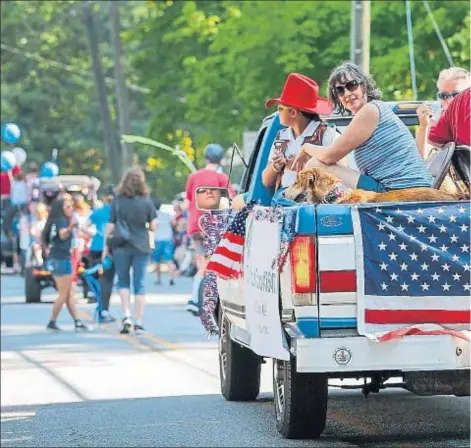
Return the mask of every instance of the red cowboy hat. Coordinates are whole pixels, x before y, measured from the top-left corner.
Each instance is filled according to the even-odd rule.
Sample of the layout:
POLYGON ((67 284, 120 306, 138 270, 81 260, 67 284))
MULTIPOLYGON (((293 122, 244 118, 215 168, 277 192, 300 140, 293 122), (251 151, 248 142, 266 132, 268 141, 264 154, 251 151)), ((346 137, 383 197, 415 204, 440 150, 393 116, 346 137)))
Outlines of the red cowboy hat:
POLYGON ((334 107, 327 99, 319 96, 319 87, 315 81, 304 75, 296 73, 290 73, 287 78, 280 98, 272 98, 266 101, 265 105, 267 108, 275 104, 280 104, 309 113, 315 113, 323 115, 327 115, 331 113, 334 107))

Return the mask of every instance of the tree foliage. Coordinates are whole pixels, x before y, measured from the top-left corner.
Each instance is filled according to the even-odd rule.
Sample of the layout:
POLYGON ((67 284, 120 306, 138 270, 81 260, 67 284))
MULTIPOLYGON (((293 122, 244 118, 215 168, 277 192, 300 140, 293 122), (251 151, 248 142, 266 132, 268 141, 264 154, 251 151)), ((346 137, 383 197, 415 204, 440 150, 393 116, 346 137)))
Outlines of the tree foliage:
MULTIPOLYGON (((200 0, 195 1, 143 1, 121 2, 122 35, 127 81, 148 90, 147 94, 130 90, 130 112, 132 132, 174 147, 178 145, 196 166, 201 166, 204 145, 214 140, 227 147, 234 141, 241 143, 243 130, 256 130, 267 112, 264 107, 265 99, 279 94, 287 74, 293 70, 315 78, 324 94, 330 69, 350 56, 350 1, 270 1, 200 0)), ((96 90, 93 82, 90 55, 77 1, 46 2, 10 1, 2 4, 1 44, 20 50, 18 54, 2 49, 2 122, 9 120, 19 123, 24 129, 25 139, 21 142, 31 157, 41 161, 48 157, 53 146, 60 148, 61 172, 97 173, 106 178, 107 170, 96 90), (48 60, 60 61, 71 69, 59 68, 48 60), (46 58, 40 62, 26 53, 46 58)), ((371 1, 371 70, 386 99, 412 99, 406 21, 405 2, 371 1)), ((438 72, 449 64, 422 2, 411 2, 419 99, 434 99, 436 89, 435 83, 438 72)), ((469 68, 469 3, 465 1, 428 1, 456 65, 469 68)), ((155 193, 167 200, 183 188, 189 171, 169 153, 136 144, 136 157, 146 170, 155 193)), ((93 1, 106 76, 114 78, 106 2, 93 1)), ((114 120, 116 115, 114 85, 108 85, 108 97, 114 120)))

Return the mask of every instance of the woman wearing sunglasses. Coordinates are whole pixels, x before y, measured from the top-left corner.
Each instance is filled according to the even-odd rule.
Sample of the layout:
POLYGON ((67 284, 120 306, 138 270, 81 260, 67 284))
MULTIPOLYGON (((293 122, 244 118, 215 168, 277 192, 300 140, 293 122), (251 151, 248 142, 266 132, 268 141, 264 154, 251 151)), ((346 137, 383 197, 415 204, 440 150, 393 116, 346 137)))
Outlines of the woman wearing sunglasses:
POLYGON ((417 112, 419 119, 419 126, 416 132, 416 143, 423 158, 427 159, 431 150, 431 146, 427 144, 428 136, 431 127, 438 122, 439 116, 441 114, 446 111, 448 107, 456 96, 470 86, 470 73, 465 69, 457 67, 451 67, 440 72, 437 82, 437 98, 440 102, 441 108, 439 115, 435 116, 434 112, 430 103, 423 103, 418 107, 417 112))
POLYGON ((307 154, 312 158, 305 167, 322 167, 341 179, 350 187, 379 192, 416 187, 431 187, 432 178, 418 151, 414 138, 406 126, 393 112, 389 105, 381 101, 381 94, 372 77, 363 73, 359 67, 350 62, 346 62, 333 70, 329 79, 329 98, 342 114, 349 113, 353 115, 353 119, 339 138, 326 148, 304 143, 296 161, 307 154), (352 152, 354 152, 354 158, 359 171, 340 166, 337 162, 352 152))
POLYGON ((88 330, 84 323, 78 318, 78 314, 76 308, 74 292, 74 285, 72 281, 72 267, 71 256, 72 240, 77 228, 77 223, 73 217, 73 203, 70 199, 60 199, 55 199, 51 207, 51 212, 46 222, 42 235, 43 244, 49 248, 47 264, 48 269, 51 270, 58 292, 58 297, 54 304, 51 318, 46 329, 57 331, 61 329, 56 324, 57 317, 65 303, 74 321, 76 331, 88 330))

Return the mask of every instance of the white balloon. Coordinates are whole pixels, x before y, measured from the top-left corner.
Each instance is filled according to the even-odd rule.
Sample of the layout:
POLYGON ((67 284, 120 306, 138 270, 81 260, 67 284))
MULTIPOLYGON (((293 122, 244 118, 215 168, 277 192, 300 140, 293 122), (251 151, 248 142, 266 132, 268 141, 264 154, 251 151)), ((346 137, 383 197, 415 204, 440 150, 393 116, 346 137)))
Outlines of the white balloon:
POLYGON ((24 164, 27 158, 27 154, 25 150, 24 149, 19 147, 15 147, 12 151, 14 154, 16 158, 17 165, 21 165, 20 166, 24 164))

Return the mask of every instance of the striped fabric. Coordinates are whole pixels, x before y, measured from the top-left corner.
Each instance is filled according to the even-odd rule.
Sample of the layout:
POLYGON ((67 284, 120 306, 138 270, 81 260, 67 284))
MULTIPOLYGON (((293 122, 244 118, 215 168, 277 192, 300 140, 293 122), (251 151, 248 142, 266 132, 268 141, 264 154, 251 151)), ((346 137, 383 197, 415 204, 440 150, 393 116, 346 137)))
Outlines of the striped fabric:
POLYGON ((355 162, 361 173, 374 179, 386 188, 391 190, 417 187, 430 187, 434 181, 418 151, 414 138, 406 126, 394 113, 388 104, 381 101, 370 102, 378 107, 380 116, 378 125, 371 137, 354 151, 355 162))

